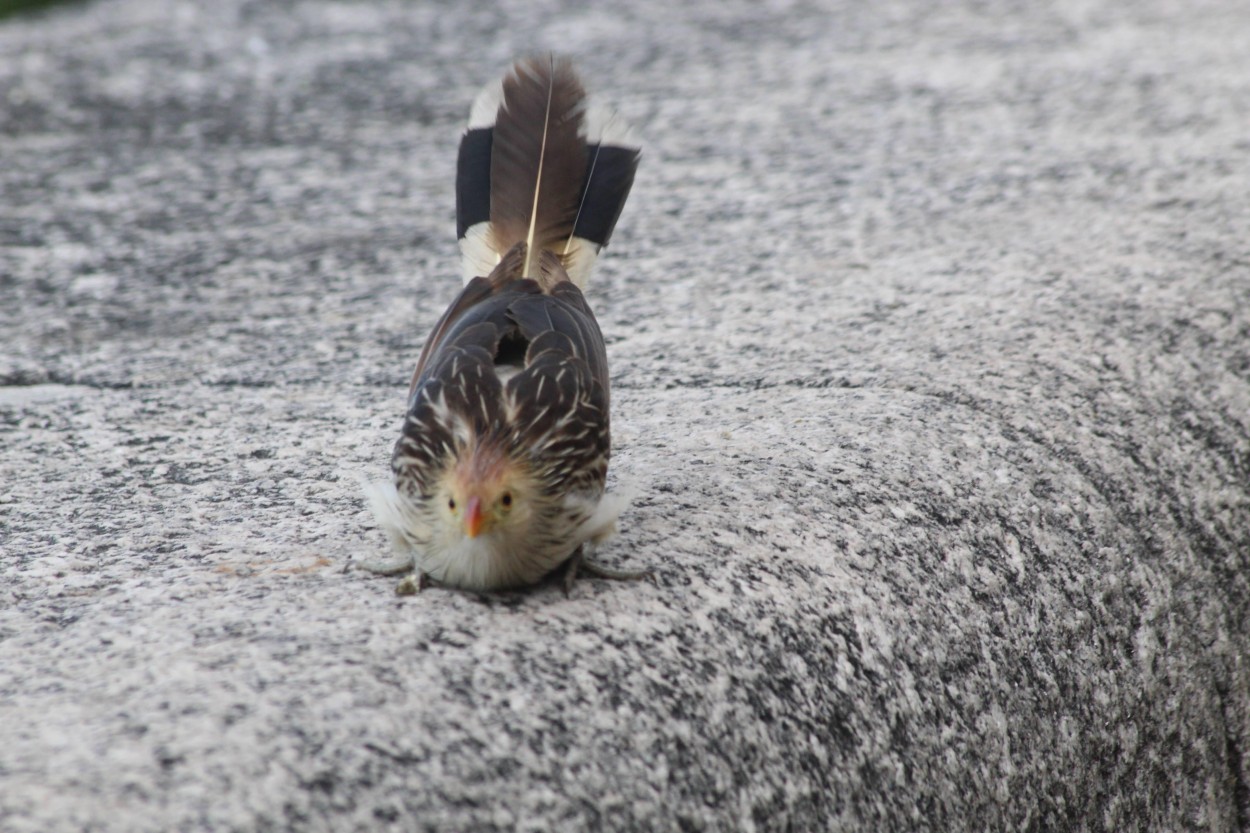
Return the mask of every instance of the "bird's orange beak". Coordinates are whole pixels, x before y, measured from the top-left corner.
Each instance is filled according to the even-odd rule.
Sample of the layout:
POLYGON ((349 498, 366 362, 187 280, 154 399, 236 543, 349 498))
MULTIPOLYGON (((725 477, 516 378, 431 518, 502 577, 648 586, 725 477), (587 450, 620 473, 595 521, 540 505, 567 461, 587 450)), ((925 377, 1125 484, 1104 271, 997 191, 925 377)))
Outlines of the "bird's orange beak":
POLYGON ((483 520, 483 513, 480 499, 476 496, 471 496, 467 502, 464 515, 464 528, 467 535, 471 538, 476 538, 481 531, 483 520))

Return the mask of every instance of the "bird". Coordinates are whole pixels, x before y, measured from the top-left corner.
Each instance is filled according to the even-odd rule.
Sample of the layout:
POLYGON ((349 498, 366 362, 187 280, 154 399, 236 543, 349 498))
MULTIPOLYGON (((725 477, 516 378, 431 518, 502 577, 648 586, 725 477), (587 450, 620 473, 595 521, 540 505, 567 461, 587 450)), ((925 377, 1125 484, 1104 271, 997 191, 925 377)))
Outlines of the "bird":
POLYGON ((363 565, 376 574, 412 573, 396 588, 403 595, 436 585, 475 592, 532 586, 561 569, 566 596, 578 574, 617 579, 640 579, 650 572, 611 569, 593 561, 594 549, 612 535, 629 496, 605 490, 611 448, 609 377, 604 337, 583 291, 595 260, 611 237, 633 183, 641 152, 627 124, 613 110, 592 106, 570 59, 549 54, 519 59, 499 81, 484 88, 474 102, 459 148, 455 183, 457 233, 464 287, 435 325, 420 354, 410 383, 406 416, 391 458, 391 480, 365 485, 370 507, 399 557, 395 561, 363 565))

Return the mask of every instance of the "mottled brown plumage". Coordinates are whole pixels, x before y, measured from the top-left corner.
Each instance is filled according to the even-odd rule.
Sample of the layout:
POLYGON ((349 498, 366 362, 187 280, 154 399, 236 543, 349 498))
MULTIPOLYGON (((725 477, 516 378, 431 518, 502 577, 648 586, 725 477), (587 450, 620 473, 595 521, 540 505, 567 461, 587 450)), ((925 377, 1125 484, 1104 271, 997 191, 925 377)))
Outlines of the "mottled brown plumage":
POLYGON ((585 549, 610 535, 623 502, 604 493, 610 450, 609 379, 603 336, 580 288, 569 279, 564 263, 575 245, 591 258, 608 239, 632 181, 638 151, 585 137, 583 90, 568 62, 549 58, 520 61, 502 85, 494 125, 470 130, 463 141, 457 181, 459 223, 466 260, 474 265, 497 261, 487 277, 473 277, 438 322, 423 349, 409 388, 409 409, 392 459, 393 483, 371 489, 375 513, 404 557, 394 567, 414 566, 422 579, 479 590, 533 583, 563 563, 578 564, 585 549), (488 192, 490 212, 485 219, 475 216, 488 192))

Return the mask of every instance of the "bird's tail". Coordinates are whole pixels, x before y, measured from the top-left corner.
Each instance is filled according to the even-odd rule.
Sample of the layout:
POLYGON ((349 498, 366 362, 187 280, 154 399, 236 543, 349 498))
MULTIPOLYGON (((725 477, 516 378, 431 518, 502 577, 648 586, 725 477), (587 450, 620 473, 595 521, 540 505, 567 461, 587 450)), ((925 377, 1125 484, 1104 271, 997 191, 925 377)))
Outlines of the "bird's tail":
POLYGON ((586 95, 569 60, 548 55, 518 61, 502 80, 485 88, 472 106, 468 128, 461 141, 457 171, 457 225, 464 280, 489 275, 505 253, 518 243, 527 244, 521 275, 538 278, 542 250, 557 254, 572 281, 583 288, 600 249, 606 246, 632 185, 640 153, 623 121, 614 112, 588 107, 586 95))

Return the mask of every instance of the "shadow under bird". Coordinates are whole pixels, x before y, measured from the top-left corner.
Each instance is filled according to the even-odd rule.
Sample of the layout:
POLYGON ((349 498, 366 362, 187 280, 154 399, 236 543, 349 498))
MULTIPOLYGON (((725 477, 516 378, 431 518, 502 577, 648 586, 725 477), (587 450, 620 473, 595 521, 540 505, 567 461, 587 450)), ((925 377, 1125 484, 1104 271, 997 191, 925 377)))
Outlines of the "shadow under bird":
POLYGON ((394 563, 363 565, 379 573, 415 572, 398 589, 410 593, 432 583, 480 591, 531 585, 562 567, 566 593, 578 571, 607 578, 636 578, 646 574, 609 570, 589 560, 594 547, 613 533, 626 500, 604 490, 610 454, 609 379, 604 340, 582 291, 599 251, 607 244, 631 188, 640 153, 617 116, 591 107, 570 62, 551 55, 519 61, 501 81, 486 88, 475 101, 459 152, 456 184, 458 233, 465 285, 426 341, 412 379, 403 431, 392 456, 393 481, 366 486, 372 510, 400 556, 394 563))

